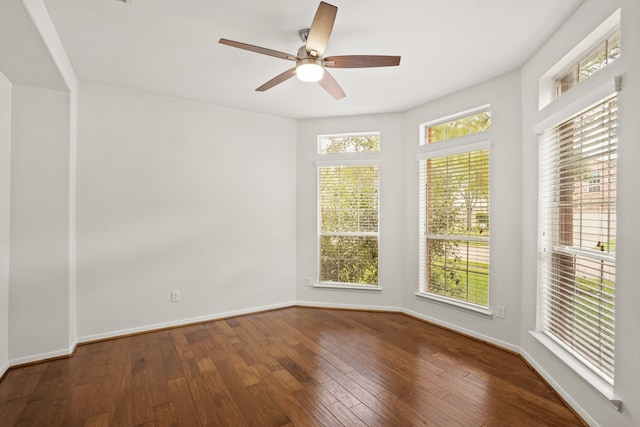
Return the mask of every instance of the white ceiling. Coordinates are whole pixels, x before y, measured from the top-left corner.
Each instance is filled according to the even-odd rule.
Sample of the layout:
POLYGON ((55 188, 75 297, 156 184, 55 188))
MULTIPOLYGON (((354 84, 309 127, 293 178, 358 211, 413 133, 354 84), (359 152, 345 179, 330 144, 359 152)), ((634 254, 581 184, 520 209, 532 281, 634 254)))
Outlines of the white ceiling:
POLYGON ((291 66, 291 62, 221 45, 217 40, 226 38, 294 54, 301 45, 298 31, 309 26, 319 4, 317 0, 132 0, 131 5, 119 0, 44 0, 78 78, 168 95, 294 118, 320 117, 402 111, 520 67, 578 6, 581 0, 327 0, 339 8, 326 56, 360 54, 401 55, 400 67, 365 69, 332 69, 332 73, 348 96, 337 102, 316 84, 291 79, 261 94, 254 89, 291 66))

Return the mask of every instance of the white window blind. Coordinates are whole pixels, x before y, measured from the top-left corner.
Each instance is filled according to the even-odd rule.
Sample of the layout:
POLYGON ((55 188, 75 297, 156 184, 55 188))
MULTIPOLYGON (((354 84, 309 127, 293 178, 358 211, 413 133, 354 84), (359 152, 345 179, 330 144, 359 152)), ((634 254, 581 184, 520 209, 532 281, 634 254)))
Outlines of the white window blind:
POLYGON ((539 153, 539 186, 540 276, 542 320, 543 331, 602 377, 612 383, 614 367, 616 207, 616 127, 617 109, 616 96, 611 96, 556 126, 547 130, 540 136, 539 153))
POLYGON ((482 148, 439 156, 436 154, 420 161, 420 291, 435 294, 484 307, 489 307, 489 240, 490 230, 489 207, 489 148, 482 148))
POLYGON ((379 194, 379 171, 377 165, 333 165, 318 167, 318 200, 319 264, 320 282, 374 285, 378 285, 378 216, 379 194))

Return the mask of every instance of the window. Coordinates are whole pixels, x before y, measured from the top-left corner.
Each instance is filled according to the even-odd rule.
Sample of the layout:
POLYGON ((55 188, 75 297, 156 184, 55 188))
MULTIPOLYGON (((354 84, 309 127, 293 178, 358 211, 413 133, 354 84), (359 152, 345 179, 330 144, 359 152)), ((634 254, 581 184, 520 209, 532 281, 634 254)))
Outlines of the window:
POLYGON ((323 135, 318 137, 318 149, 319 153, 351 153, 374 152, 379 151, 379 135, 376 133, 371 133, 369 134, 343 135, 323 135))
POLYGON ((579 60, 575 63, 566 71, 556 78, 556 96, 560 96, 567 91, 609 64, 619 57, 620 53, 620 30, 618 27, 614 32, 608 35, 605 39, 594 46, 579 60))
POLYGON ((491 113, 487 106, 481 108, 469 111, 450 117, 433 122, 421 125, 421 144, 429 144, 490 130, 491 126, 491 113))
POLYGON ((543 109, 569 90, 593 75, 599 70, 612 64, 621 54, 621 38, 620 33, 621 9, 617 9, 606 19, 592 31, 579 43, 540 77, 539 82, 539 110, 543 109))
POLYGON ((539 148, 539 214, 540 252, 539 256, 540 320, 542 331, 574 357, 611 384, 613 383, 614 362, 615 302, 616 180, 617 139, 616 134, 617 111, 616 96, 611 96, 542 133, 539 148))
POLYGON ((378 239, 379 193, 379 170, 378 161, 374 159, 354 159, 350 153, 361 153, 374 152, 379 150, 379 134, 374 133, 352 135, 318 136, 318 151, 335 157, 331 160, 317 162, 318 180, 318 227, 319 279, 320 285, 355 287, 362 286, 373 288, 378 288, 378 239), (349 153, 348 161, 343 154, 349 153))
POLYGON ((448 150, 431 150, 420 157, 420 229, 419 268, 420 292, 429 295, 434 295, 480 307, 487 308, 489 304, 489 237, 490 233, 489 210, 489 142, 471 144, 448 150))
POLYGON ((598 170, 594 170, 596 171, 591 172, 588 178, 588 183, 587 181, 588 188, 587 192, 592 193, 599 193, 601 190, 601 186, 600 171, 598 170))

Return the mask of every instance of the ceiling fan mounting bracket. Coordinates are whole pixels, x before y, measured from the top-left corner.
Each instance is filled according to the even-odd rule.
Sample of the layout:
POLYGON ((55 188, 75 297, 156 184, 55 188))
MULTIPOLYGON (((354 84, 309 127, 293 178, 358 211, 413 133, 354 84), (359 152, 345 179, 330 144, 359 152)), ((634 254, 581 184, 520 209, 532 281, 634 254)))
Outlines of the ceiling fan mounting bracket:
POLYGON ((305 28, 298 31, 299 36, 303 43, 306 43, 307 41, 310 29, 309 28, 305 28))

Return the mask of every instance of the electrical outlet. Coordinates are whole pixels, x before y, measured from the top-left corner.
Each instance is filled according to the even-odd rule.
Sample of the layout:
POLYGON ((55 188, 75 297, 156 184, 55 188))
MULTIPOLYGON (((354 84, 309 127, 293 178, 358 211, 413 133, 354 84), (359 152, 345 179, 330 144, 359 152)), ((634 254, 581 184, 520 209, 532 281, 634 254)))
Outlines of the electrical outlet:
POLYGON ((506 315, 506 306, 502 305, 498 305, 496 308, 496 316, 501 319, 505 319, 506 315))
POLYGON ((172 291, 171 292, 171 302, 179 302, 180 300, 180 291, 176 290, 172 291))
POLYGON ((305 285, 308 286, 312 286, 312 278, 308 276, 306 277, 305 278, 305 285))

